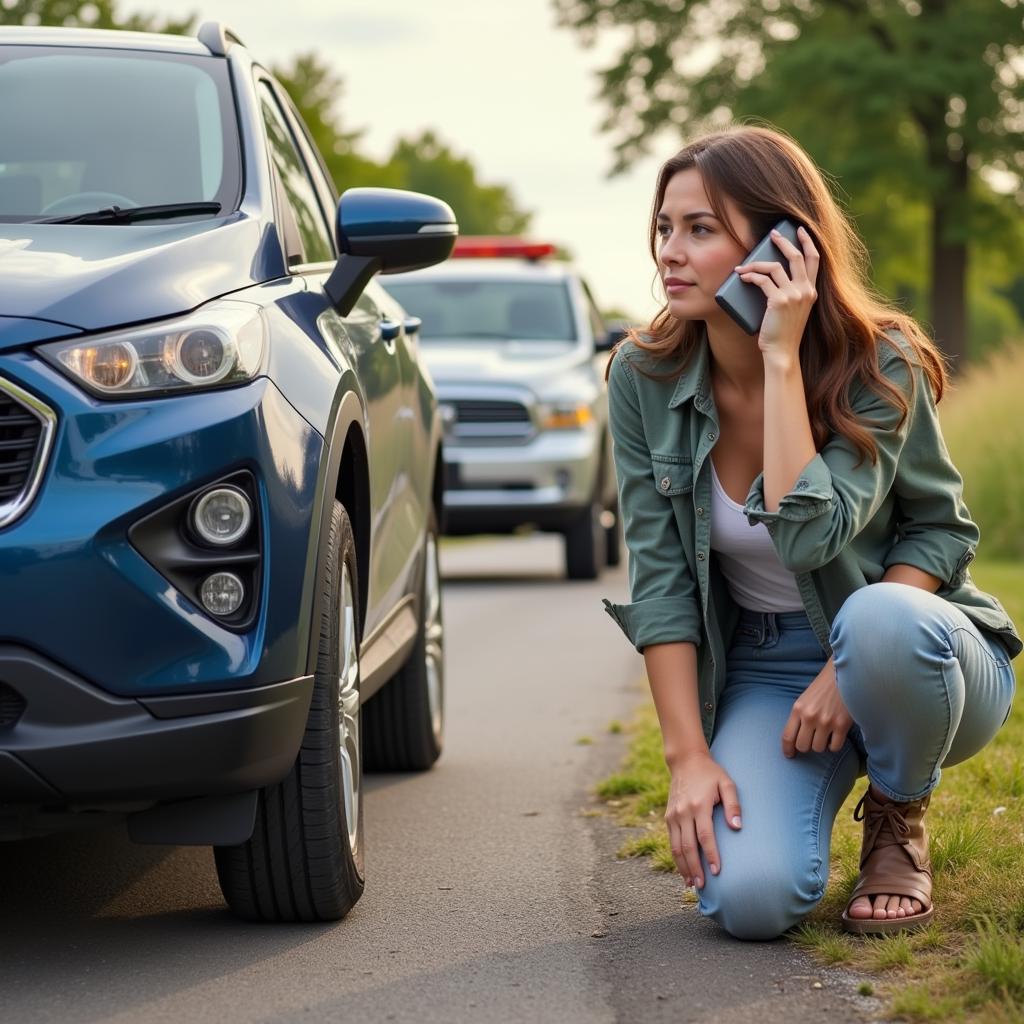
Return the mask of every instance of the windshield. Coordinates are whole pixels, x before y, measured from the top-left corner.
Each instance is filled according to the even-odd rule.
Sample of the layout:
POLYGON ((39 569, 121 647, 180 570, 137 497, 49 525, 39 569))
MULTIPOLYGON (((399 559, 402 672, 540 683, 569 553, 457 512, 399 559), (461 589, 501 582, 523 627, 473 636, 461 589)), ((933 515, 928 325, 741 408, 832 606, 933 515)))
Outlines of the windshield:
POLYGON ((216 201, 225 210, 235 209, 240 183, 239 145, 226 61, 212 58, 136 50, 123 51, 0 45, 0 221, 14 222, 81 213, 114 205, 125 207, 216 201))
POLYGON ((380 282, 405 308, 406 312, 422 319, 421 336, 425 341, 436 340, 486 338, 518 340, 574 341, 576 337, 570 300, 565 285, 560 282, 507 281, 495 280, 394 281, 385 277, 380 282))

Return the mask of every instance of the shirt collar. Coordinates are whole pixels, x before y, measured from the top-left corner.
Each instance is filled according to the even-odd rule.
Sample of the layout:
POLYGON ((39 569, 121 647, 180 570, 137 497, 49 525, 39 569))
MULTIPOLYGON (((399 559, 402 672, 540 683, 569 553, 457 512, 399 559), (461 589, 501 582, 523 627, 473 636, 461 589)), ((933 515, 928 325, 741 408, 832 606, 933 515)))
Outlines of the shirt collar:
POLYGON ((694 404, 704 412, 712 405, 710 373, 709 350, 706 332, 702 332, 691 363, 680 376, 673 394, 668 403, 668 408, 672 409, 691 399, 696 399, 694 404))

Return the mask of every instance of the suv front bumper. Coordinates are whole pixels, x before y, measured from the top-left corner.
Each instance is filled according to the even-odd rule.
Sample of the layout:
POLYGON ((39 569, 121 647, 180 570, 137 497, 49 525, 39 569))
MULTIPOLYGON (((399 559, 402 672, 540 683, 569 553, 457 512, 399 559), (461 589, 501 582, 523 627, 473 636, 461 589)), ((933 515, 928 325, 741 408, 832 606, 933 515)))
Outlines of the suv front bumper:
POLYGON ((312 691, 312 676, 249 689, 166 697, 118 698, 87 683, 42 656, 21 647, 0 645, 0 681, 24 701, 17 719, 0 728, 0 804, 29 804, 101 809, 116 804, 132 810, 163 801, 243 792, 279 781, 292 767, 304 732, 312 691))

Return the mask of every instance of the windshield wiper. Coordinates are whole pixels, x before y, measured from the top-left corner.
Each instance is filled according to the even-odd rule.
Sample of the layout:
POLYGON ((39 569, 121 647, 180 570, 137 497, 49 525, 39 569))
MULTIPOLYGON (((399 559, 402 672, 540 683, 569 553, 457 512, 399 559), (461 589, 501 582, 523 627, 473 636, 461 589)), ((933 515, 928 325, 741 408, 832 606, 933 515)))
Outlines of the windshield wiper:
POLYGON ((126 208, 113 206, 83 213, 34 220, 32 223, 102 223, 106 222, 125 223, 133 223, 138 221, 194 214, 215 214, 221 211, 221 203, 202 201, 167 204, 157 204, 126 208))

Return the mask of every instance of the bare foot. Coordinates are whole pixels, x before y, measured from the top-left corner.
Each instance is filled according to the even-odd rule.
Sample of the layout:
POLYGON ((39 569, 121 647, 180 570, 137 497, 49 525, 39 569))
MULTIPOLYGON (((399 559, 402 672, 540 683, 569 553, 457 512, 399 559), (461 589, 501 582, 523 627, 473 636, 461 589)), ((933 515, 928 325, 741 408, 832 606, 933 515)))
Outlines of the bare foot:
POLYGON ((919 900, 895 895, 890 896, 882 894, 871 897, 865 896, 859 897, 853 901, 848 910, 848 917, 862 919, 874 918, 879 919, 891 919, 909 917, 923 912, 923 906, 919 900))

